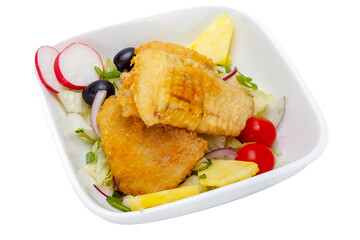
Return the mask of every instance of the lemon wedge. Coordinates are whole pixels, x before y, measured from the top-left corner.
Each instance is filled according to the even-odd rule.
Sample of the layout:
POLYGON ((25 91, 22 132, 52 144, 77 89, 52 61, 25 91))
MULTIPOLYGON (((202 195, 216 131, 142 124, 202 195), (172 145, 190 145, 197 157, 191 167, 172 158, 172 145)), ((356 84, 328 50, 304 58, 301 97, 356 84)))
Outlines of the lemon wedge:
POLYGON ((178 200, 198 194, 199 194, 199 189, 198 185, 189 185, 191 186, 186 186, 173 189, 167 190, 136 196, 129 197, 128 200, 131 210, 134 211, 148 208, 160 205, 178 200))
POLYGON ((257 164, 252 162, 239 161, 235 160, 229 160, 213 159, 212 164, 206 169, 198 172, 199 181, 201 185, 211 187, 220 187, 239 181, 249 178, 255 175, 259 170, 257 164))
POLYGON ((187 47, 198 52, 208 57, 213 60, 215 64, 224 65, 231 63, 230 57, 228 55, 229 50, 232 36, 234 28, 233 23, 229 16, 225 13, 224 13, 219 17, 203 32, 187 47))

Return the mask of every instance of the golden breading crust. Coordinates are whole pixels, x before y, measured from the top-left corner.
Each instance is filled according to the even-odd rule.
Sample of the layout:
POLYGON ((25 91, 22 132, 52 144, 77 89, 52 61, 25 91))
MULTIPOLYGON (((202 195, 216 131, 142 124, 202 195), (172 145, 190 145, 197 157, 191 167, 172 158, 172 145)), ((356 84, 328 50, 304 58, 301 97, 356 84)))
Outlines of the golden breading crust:
MULTIPOLYGON (((134 96, 131 90, 132 83, 133 85, 134 77, 133 73, 131 70, 122 80, 122 86, 121 86, 119 91, 119 95, 117 99, 118 104, 121 106, 121 112, 123 117, 128 117, 133 116, 140 117, 137 110, 134 100, 134 96)), ((123 72, 122 75, 124 74, 123 72)))
POLYGON ((214 65, 213 61, 209 58, 196 52, 178 44, 168 43, 169 42, 156 41, 152 41, 142 45, 135 49, 135 55, 137 55, 141 52, 148 49, 160 50, 173 54, 177 55, 183 58, 191 59, 197 62, 205 67, 210 69, 214 69, 214 65))
POLYGON ((135 65, 132 71, 132 84, 130 88, 134 99, 138 114, 148 127, 157 124, 168 124, 176 127, 185 128, 190 131, 194 131, 207 134, 238 136, 245 126, 247 119, 251 117, 253 113, 254 107, 253 97, 248 90, 240 87, 233 86, 223 80, 216 74, 196 61, 178 56, 161 50, 151 49, 147 49, 140 52, 135 58, 135 65))
MULTIPOLYGON (((159 41, 155 40, 142 45, 135 49, 135 54, 139 54, 143 51, 149 49, 153 49, 160 50, 174 54, 179 56, 183 58, 191 59, 198 62, 205 67, 210 69, 214 69, 214 65, 213 61, 209 58, 194 51, 177 44, 159 41)), ((137 110, 134 100, 133 92, 132 94, 131 87, 134 81, 133 71, 127 72, 121 74, 121 80, 123 84, 119 92, 118 103, 122 106, 121 110, 124 117, 135 116, 140 117, 137 110)), ((132 64, 134 64, 135 58, 132 59, 132 64)))
POLYGON ((125 78, 124 83, 119 92, 120 96, 118 102, 122 107, 122 113, 124 117, 139 116, 148 127, 157 124, 166 124, 205 134, 238 136, 245 125, 248 118, 252 116, 254 109, 253 97, 247 89, 230 85, 213 72, 214 65, 210 59, 196 52, 179 45, 157 41, 153 41, 143 45, 136 49, 136 55, 132 61, 135 65, 131 72, 129 77, 125 78))
POLYGON ((113 95, 105 101, 97 117, 99 128, 101 135, 101 143, 111 168, 112 173, 120 191, 126 194, 136 195, 160 191, 173 188, 185 179, 190 173, 195 164, 202 158, 207 147, 207 142, 198 137, 196 133, 166 125, 159 125, 147 127, 142 120, 136 117, 132 117, 126 118, 121 115, 121 108, 117 103, 116 99, 113 95))

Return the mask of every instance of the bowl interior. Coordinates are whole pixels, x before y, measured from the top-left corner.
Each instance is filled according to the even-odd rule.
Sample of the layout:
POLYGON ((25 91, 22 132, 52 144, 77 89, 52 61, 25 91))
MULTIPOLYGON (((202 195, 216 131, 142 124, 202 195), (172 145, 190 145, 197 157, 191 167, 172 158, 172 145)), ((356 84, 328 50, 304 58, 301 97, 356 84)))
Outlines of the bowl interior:
MULTIPOLYGON (((285 161, 295 162, 310 153, 316 146, 320 140, 322 132, 319 130, 322 124, 317 115, 315 105, 304 85, 272 39, 259 24, 247 16, 235 10, 222 8, 195 8, 138 20, 133 22, 115 25, 77 36, 59 43, 55 47, 60 51, 69 44, 76 41, 85 43, 97 50, 104 60, 107 56, 111 58, 121 49, 131 46, 135 47, 152 40, 159 40, 182 44, 186 46, 194 40, 206 27, 225 10, 234 22, 234 33, 230 53, 233 65, 237 67, 244 75, 252 77, 254 82, 258 84, 259 88, 278 97, 286 96, 286 111, 282 124, 278 130, 278 138, 281 154, 278 158, 285 161)), ((77 172, 85 165, 85 154, 91 147, 68 130, 66 113, 55 96, 41 86, 41 91, 46 101, 46 107, 54 127, 53 131, 58 138, 58 146, 63 153, 66 169, 71 175, 78 176, 77 172)), ((97 202, 108 209, 107 204, 98 198, 97 202)), ((80 181, 76 177, 75 181, 80 181)))

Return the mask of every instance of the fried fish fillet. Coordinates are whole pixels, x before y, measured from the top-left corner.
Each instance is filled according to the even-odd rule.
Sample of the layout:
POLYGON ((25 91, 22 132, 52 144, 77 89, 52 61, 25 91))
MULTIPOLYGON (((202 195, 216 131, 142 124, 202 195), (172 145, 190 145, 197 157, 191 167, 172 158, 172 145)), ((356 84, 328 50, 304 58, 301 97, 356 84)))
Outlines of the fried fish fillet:
POLYGON ((124 116, 139 116, 148 127, 157 124, 166 124, 177 127, 206 134, 238 136, 244 127, 247 120, 252 116, 254 108, 253 97, 247 89, 240 87, 233 86, 222 80, 209 66, 206 61, 187 53, 188 51, 195 52, 178 45, 171 47, 166 47, 164 51, 161 47, 140 47, 133 61, 135 65, 120 91, 120 95, 127 95, 119 103, 128 112, 123 112, 124 116))
MULTIPOLYGON (((144 51, 148 49, 152 49, 165 51, 169 53, 177 55, 183 58, 191 59, 198 62, 205 67, 209 69, 213 69, 214 65, 213 61, 209 58, 194 51, 177 44, 169 43, 155 40, 142 45, 135 49, 135 54, 137 55, 144 51)), ((133 71, 128 73, 124 73, 121 75, 123 84, 119 92, 119 96, 118 101, 122 106, 122 114, 124 117, 135 116, 140 117, 137 110, 134 100, 133 92, 132 94, 131 87, 134 81, 133 71)), ((132 62, 134 64, 135 57, 132 62)))
POLYGON ((118 105, 114 96, 112 96, 105 101, 97 117, 97 121, 101 135, 101 146, 103 147, 119 190, 127 194, 137 195, 170 189, 175 187, 187 177, 190 173, 195 164, 202 158, 207 147, 207 142, 198 137, 196 133, 166 125, 159 125, 147 127, 142 120, 136 117, 132 117, 126 118, 121 115, 121 107, 118 105))
MULTIPOLYGON (((131 71, 123 78, 122 85, 119 91, 119 95, 117 99, 118 104, 121 106, 120 110, 122 114, 123 117, 128 117, 133 116, 140 117, 137 110, 134 100, 134 96, 131 90, 131 87, 133 83, 134 79, 133 71, 131 71)), ((123 76, 124 73, 120 74, 123 76)))
POLYGON ((215 65, 211 59, 205 56, 200 54, 197 52, 185 47, 178 44, 171 43, 159 41, 152 41, 142 45, 135 49, 135 55, 137 55, 144 51, 148 49, 160 50, 173 54, 177 55, 183 58, 191 59, 197 62, 207 68, 212 69, 213 69, 215 65))

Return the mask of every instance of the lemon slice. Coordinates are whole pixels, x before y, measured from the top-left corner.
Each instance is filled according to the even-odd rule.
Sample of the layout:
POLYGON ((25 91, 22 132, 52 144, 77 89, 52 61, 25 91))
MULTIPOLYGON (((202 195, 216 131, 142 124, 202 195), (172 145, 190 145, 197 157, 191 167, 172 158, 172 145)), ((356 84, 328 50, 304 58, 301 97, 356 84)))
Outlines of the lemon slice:
POLYGON ((242 180, 249 178, 255 175, 259 170, 257 164, 252 162, 239 161, 235 160, 229 160, 213 159, 212 164, 207 169, 198 172, 199 181, 201 185, 211 187, 220 187, 242 180))
POLYGON ((178 188, 152 193, 136 196, 127 198, 131 209, 133 211, 135 211, 140 209, 144 209, 160 205, 178 200, 198 194, 199 194, 199 189, 198 185, 193 185, 189 186, 186 186, 178 188))
POLYGON ((232 36, 234 28, 233 23, 229 16, 225 13, 224 13, 219 17, 203 32, 198 36, 194 42, 189 45, 189 48, 198 52, 208 57, 213 60, 215 64, 224 65, 231 63, 230 57, 228 55, 229 50, 232 36))

